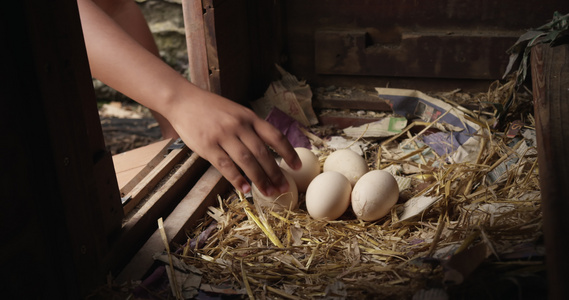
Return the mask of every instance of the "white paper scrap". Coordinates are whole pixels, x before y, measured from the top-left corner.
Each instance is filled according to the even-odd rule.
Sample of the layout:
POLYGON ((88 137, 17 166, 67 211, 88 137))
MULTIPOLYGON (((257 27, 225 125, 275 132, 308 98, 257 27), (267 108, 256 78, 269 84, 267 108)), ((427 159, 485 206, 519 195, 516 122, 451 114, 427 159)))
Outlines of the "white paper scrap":
POLYGON ((399 219, 400 221, 404 221, 421 213, 427 208, 438 201, 443 198, 442 195, 433 197, 427 196, 420 196, 409 199, 403 206, 403 211, 399 219))

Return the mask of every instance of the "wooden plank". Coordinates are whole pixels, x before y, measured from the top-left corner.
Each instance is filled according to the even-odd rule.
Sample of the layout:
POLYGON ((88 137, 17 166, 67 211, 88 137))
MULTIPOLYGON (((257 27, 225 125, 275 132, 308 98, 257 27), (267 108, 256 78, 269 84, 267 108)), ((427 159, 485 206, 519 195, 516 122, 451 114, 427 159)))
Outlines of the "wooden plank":
POLYGON ((126 216, 121 233, 113 245, 112 254, 109 264, 113 266, 113 274, 117 274, 146 241, 156 229, 156 220, 162 216, 167 216, 180 201, 190 190, 209 167, 209 163, 194 153, 171 175, 166 181, 154 190, 139 209, 126 216))
MULTIPOLYGON (((230 185, 215 168, 211 166, 190 191, 167 217, 164 221, 165 230, 170 243, 178 243, 183 244, 185 241, 185 230, 195 224, 206 212, 208 207, 215 204, 217 195, 228 191, 230 185)), ((116 282, 120 283, 135 279, 133 280, 141 279, 151 268, 154 262, 152 257, 156 253, 163 252, 164 246, 160 234, 157 229, 144 245, 132 258, 128 264, 117 277, 116 282)))
POLYGON ((372 44, 368 32, 364 29, 358 30, 320 30, 316 32, 315 45, 315 55, 316 73, 327 74, 408 77, 452 78, 477 79, 499 79, 504 72, 508 61, 508 55, 506 51, 520 37, 517 32, 494 33, 493 35, 485 35, 468 33, 428 32, 416 31, 402 34, 399 42, 395 44, 378 43, 372 44))
MULTIPOLYGON (((466 33, 478 33, 489 36, 510 32, 521 34, 529 28, 538 27, 551 18, 554 11, 569 12, 569 0, 541 0, 538 5, 527 1, 523 2, 510 0, 479 3, 475 0, 455 1, 436 0, 430 1, 388 1, 384 0, 370 1, 324 0, 285 0, 286 29, 284 32, 287 43, 287 70, 298 77, 306 80, 313 86, 347 86, 354 85, 372 87, 383 86, 418 89, 424 91, 452 90, 456 88, 469 89, 473 91, 485 91, 491 82, 487 80, 477 80, 457 79, 451 83, 446 79, 435 78, 399 77, 338 75, 318 74, 315 70, 315 34, 318 30, 333 29, 365 29, 369 36, 369 44, 395 48, 399 44, 404 32, 438 31, 452 35, 466 33)), ((480 55, 491 61, 490 52, 482 51, 480 55)), ((417 56, 423 50, 418 48, 417 56)))
POLYGON ((115 229, 120 229, 122 212, 108 213, 114 204, 120 201, 111 158, 104 148, 93 88, 76 1, 57 0, 46 2, 25 0, 7 3, 0 12, 0 31, 4 40, 0 52, 3 59, 0 83, 3 102, 0 126, 5 129, 0 148, 1 176, 0 185, 0 218, 1 222, 0 267, 5 273, 2 277, 1 292, 3 299, 18 299, 30 297, 49 299, 84 299, 90 292, 104 284, 108 268, 102 262, 108 253, 112 234, 115 229))
POLYGON ((215 22, 217 14, 216 7, 217 9, 217 3, 214 9, 214 3, 209 0, 203 0, 202 3, 203 17, 204 27, 203 36, 205 40, 205 44, 207 51, 207 60, 209 76, 208 77, 210 91, 218 94, 223 95, 221 88, 220 77, 219 57, 216 34, 218 33, 215 22))
POLYGON ((125 152, 115 155, 112 158, 115 169, 118 185, 121 192, 122 196, 131 191, 134 186, 139 182, 153 169, 157 166, 167 153, 167 149, 172 142, 172 139, 166 139, 161 141, 125 152))
POLYGON ((318 109, 344 109, 363 110, 386 111, 392 111, 391 106, 384 100, 379 98, 376 91, 368 91, 361 89, 351 89, 344 92, 334 90, 327 92, 318 92, 314 94, 313 106, 318 109))
POLYGON ((173 167, 185 157, 189 151, 188 147, 185 146, 181 148, 172 150, 153 170, 151 170, 128 194, 123 197, 123 207, 125 215, 129 213, 160 181, 167 174, 171 171, 173 167))
MULTIPOLYGON (((97 224, 97 226, 102 226, 105 231, 105 238, 109 239, 120 231, 120 227, 124 216, 124 212, 122 208, 122 204, 120 200, 120 191, 119 191, 116 179, 115 172, 112 161, 112 156, 109 151, 105 151, 103 156, 99 158, 93 167, 94 177, 98 198, 101 199, 98 203, 101 214, 100 216, 102 224, 97 224)), ((109 249, 110 245, 105 247, 105 248, 109 249)))
POLYGON ((338 129, 343 129, 351 126, 356 127, 372 122, 381 120, 383 118, 364 118, 352 116, 326 114, 322 114, 318 116, 320 125, 327 126, 332 126, 338 129))
POLYGON ((569 200, 567 189, 569 182, 569 158, 567 154, 569 147, 569 45, 565 44, 553 48, 548 45, 539 45, 531 49, 531 64, 538 153, 539 175, 542 202, 543 224, 546 248, 548 279, 548 299, 566 299, 569 294, 569 285, 567 285, 567 271, 569 267, 569 240, 566 235, 569 230, 569 220, 567 216, 569 209, 569 200))
POLYGON ((204 22, 202 0, 182 0, 182 6, 185 29, 189 64, 189 76, 192 83, 205 90, 210 90, 209 75, 208 56, 207 52, 204 22))

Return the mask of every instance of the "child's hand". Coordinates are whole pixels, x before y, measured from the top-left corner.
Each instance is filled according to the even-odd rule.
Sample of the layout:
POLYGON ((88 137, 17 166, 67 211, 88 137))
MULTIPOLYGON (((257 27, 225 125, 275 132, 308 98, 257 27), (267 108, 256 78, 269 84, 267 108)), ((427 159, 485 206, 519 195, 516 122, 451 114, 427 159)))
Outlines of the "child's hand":
POLYGON ((249 109, 218 95, 201 90, 196 88, 191 94, 178 93, 180 98, 170 105, 166 116, 183 141, 195 152, 208 161, 236 188, 245 193, 249 191, 251 187, 239 170, 243 170, 247 177, 266 195, 271 195, 276 192, 285 192, 288 188, 288 184, 273 156, 266 145, 272 147, 291 166, 296 169, 300 167, 300 161, 294 149, 283 134, 267 122, 259 118, 249 109), (185 95, 191 95, 191 99, 183 98, 185 95))

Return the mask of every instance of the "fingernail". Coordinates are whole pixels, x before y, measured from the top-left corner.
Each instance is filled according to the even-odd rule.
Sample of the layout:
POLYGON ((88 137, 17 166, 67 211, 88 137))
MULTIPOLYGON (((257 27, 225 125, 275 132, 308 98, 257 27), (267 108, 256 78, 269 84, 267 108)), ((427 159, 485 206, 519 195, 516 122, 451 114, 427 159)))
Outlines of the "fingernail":
POLYGON ((302 166, 302 161, 299 159, 298 159, 294 161, 294 165, 293 169, 296 170, 300 169, 302 166))
POLYGON ((265 191, 267 197, 268 196, 272 196, 276 191, 273 186, 268 186, 265 191))
POLYGON ((287 192, 289 190, 289 186, 288 182, 285 178, 281 184, 280 184, 278 189, 281 194, 287 192))
POLYGON ((251 190, 251 186, 249 184, 245 183, 241 186, 241 189, 243 193, 247 193, 251 190))

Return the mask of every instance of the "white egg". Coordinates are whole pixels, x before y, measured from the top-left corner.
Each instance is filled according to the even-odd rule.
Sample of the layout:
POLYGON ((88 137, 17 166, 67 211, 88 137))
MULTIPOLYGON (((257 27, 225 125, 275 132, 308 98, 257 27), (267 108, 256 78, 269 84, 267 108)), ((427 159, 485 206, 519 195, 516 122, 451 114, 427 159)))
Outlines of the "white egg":
POLYGON ((352 187, 353 187, 360 177, 366 173, 369 169, 365 160, 362 156, 353 151, 349 149, 341 149, 343 150, 338 150, 330 154, 326 159, 323 168, 323 172, 331 171, 335 171, 340 173, 344 175, 349 180, 352 187))
POLYGON ((386 215, 397 202, 399 195, 399 189, 395 178, 388 172, 380 170, 373 170, 362 176, 357 182, 353 188, 351 195, 351 202, 352 208, 357 218, 366 221, 374 221, 386 215))
POLYGON ((293 170, 283 159, 280 164, 281 168, 289 172, 289 174, 293 177, 296 184, 299 192, 305 192, 307 188, 310 183, 320 172, 320 166, 318 158, 312 151, 306 148, 302 147, 297 147, 295 149, 302 163, 302 167, 297 170, 293 170))
POLYGON ((307 210, 310 216, 316 219, 334 220, 341 216, 346 211, 350 204, 351 185, 347 178, 343 175, 334 171, 330 171, 328 172, 323 172, 314 178, 308 187, 306 194, 306 204, 307 210))
POLYGON ((292 176, 286 171, 282 170, 284 175, 288 182, 289 188, 287 192, 280 194, 276 193, 272 196, 266 196, 262 194, 255 184, 252 184, 252 192, 253 200, 261 206, 263 207, 267 207, 275 211, 281 211, 287 209, 293 210, 297 208, 298 204, 298 192, 297 187, 292 176))

